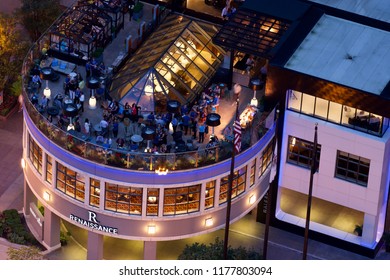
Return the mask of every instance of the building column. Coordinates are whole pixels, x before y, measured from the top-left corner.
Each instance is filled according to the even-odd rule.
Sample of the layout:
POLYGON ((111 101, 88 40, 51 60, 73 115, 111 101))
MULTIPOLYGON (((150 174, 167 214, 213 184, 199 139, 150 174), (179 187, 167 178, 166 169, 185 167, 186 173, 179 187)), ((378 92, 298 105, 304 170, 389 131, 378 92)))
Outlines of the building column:
POLYGON ((156 260, 157 254, 157 241, 144 241, 144 260, 156 260))
POLYGON ((378 225, 377 216, 372 215, 365 213, 364 214, 364 218, 362 236, 362 244, 368 246, 372 246, 376 244, 377 231, 378 225))
POLYGON ((36 202, 36 199, 28 184, 24 178, 24 193, 23 202, 24 206, 23 207, 23 213, 27 218, 30 214, 30 204, 36 202))
POLYGON ((44 246, 50 250, 52 250, 57 249, 61 247, 60 238, 60 218, 51 211, 46 207, 45 206, 44 219, 44 223, 43 228, 44 226, 43 240, 44 246))
POLYGON ((95 233, 95 232, 88 231, 87 251, 87 260, 102 260, 103 258, 103 235, 95 233))

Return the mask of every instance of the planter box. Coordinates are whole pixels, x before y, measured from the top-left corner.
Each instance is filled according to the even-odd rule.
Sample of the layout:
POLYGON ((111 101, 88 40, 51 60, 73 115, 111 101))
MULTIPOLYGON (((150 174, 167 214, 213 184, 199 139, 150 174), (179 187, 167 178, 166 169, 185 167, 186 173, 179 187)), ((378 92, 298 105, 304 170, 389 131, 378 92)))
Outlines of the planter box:
POLYGON ((11 108, 10 110, 6 116, 4 116, 0 115, 0 121, 4 121, 8 119, 11 116, 18 110, 19 106, 18 102, 13 106, 12 110, 11 108))

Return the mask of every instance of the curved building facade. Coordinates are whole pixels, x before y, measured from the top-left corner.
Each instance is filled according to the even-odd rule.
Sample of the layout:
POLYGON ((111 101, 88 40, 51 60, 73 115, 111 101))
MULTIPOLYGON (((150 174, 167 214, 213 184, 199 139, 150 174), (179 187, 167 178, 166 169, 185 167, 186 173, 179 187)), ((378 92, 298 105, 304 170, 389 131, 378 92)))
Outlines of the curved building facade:
MULTIPOLYGON (((275 142, 275 129, 273 113, 269 115, 266 128, 263 124, 261 134, 256 125, 246 131, 247 139, 243 139, 243 150, 235 157, 234 172, 231 172, 231 158, 233 146, 231 142, 224 141, 224 146, 219 149, 208 150, 204 148, 183 152, 176 152, 157 154, 139 150, 135 152, 128 149, 105 147, 96 143, 94 138, 59 127, 53 120, 50 109, 54 107, 54 97, 48 108, 41 108, 33 98, 42 99, 44 94, 39 89, 34 92, 30 79, 31 69, 35 69, 37 58, 44 61, 39 50, 45 45, 45 36, 31 49, 25 61, 23 69, 24 91, 23 163, 25 180, 24 193, 24 214, 30 228, 41 243, 49 250, 61 248, 60 238, 62 222, 67 222, 87 232, 87 259, 103 259, 104 237, 108 236, 125 240, 135 240, 144 242, 144 259, 155 259, 158 241, 178 240, 211 232, 223 228, 226 224, 228 188, 232 189, 230 223, 238 220, 255 208, 268 189, 275 142)), ((228 125, 232 118, 231 114, 222 121, 224 125, 228 125)), ((97 111, 90 111, 86 108, 82 118, 97 111)), ((258 119, 266 120, 267 116, 259 112, 258 119)), ((57 107, 60 113, 65 109, 57 107)), ((227 111, 232 111, 230 104, 227 111)))
MULTIPOLYGON (((127 239, 144 241, 144 258, 155 258, 157 241, 181 239, 217 230, 225 226, 226 201, 230 170, 230 159, 209 166, 180 171, 172 171, 165 175, 160 175, 153 171, 135 171, 111 167, 79 157, 60 147, 45 136, 32 120, 27 112, 24 119, 24 132, 23 141, 25 168, 24 167, 25 181, 24 213, 35 232, 47 248, 54 249, 60 247, 60 222, 63 220, 88 230, 88 258, 95 259, 102 258, 104 235, 127 239), (44 217, 38 210, 38 205, 44 205, 44 217)), ((273 146, 273 132, 272 128, 261 140, 247 150, 236 156, 232 195, 231 222, 236 221, 253 209, 268 189, 273 146)))

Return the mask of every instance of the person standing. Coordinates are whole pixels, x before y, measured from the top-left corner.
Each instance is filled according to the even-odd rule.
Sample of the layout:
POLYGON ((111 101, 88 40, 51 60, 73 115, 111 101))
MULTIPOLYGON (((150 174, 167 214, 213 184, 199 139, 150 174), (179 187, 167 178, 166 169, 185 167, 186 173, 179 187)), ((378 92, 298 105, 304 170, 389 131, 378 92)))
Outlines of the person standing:
POLYGON ((87 80, 91 75, 91 64, 90 60, 88 60, 85 65, 86 75, 87 80))
POLYGON ((197 132, 198 128, 197 121, 198 121, 196 117, 195 119, 192 119, 191 121, 191 125, 192 135, 193 133, 192 138, 195 139, 197 138, 197 132))
POLYGON ((189 113, 185 114, 186 115, 182 116, 182 124, 184 131, 184 135, 187 135, 190 124, 190 118, 188 114, 189 113))
POLYGON ((90 135, 90 127, 91 125, 88 118, 85 119, 84 127, 84 131, 86 135, 90 135))
POLYGON ((132 19, 133 14, 134 10, 135 4, 133 0, 130 0, 128 5, 129 21, 133 20, 132 19))
POLYGON ((84 112, 84 106, 85 96, 83 91, 81 91, 80 94, 79 100, 81 107, 81 112, 84 112))
POLYGON ((119 130, 119 124, 117 119, 115 118, 113 122, 113 134, 114 138, 117 138, 119 130))
POLYGON ((204 141, 204 137, 206 128, 206 126, 204 122, 203 122, 199 124, 198 129, 199 134, 199 138, 198 142, 201 143, 205 142, 204 141))

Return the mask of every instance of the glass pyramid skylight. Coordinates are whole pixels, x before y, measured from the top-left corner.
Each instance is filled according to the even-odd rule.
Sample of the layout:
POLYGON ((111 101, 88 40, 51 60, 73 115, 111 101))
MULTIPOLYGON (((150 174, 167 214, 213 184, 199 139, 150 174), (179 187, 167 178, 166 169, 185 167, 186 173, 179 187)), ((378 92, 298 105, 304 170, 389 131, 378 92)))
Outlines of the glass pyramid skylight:
POLYGON ((141 111, 148 112, 152 111, 165 112, 167 100, 176 100, 183 104, 193 102, 208 84, 222 62, 225 51, 212 43, 212 38, 218 31, 217 26, 176 15, 172 15, 167 17, 157 30, 149 37, 113 78, 109 94, 123 105, 127 102, 131 105, 134 103, 141 107, 141 111))

